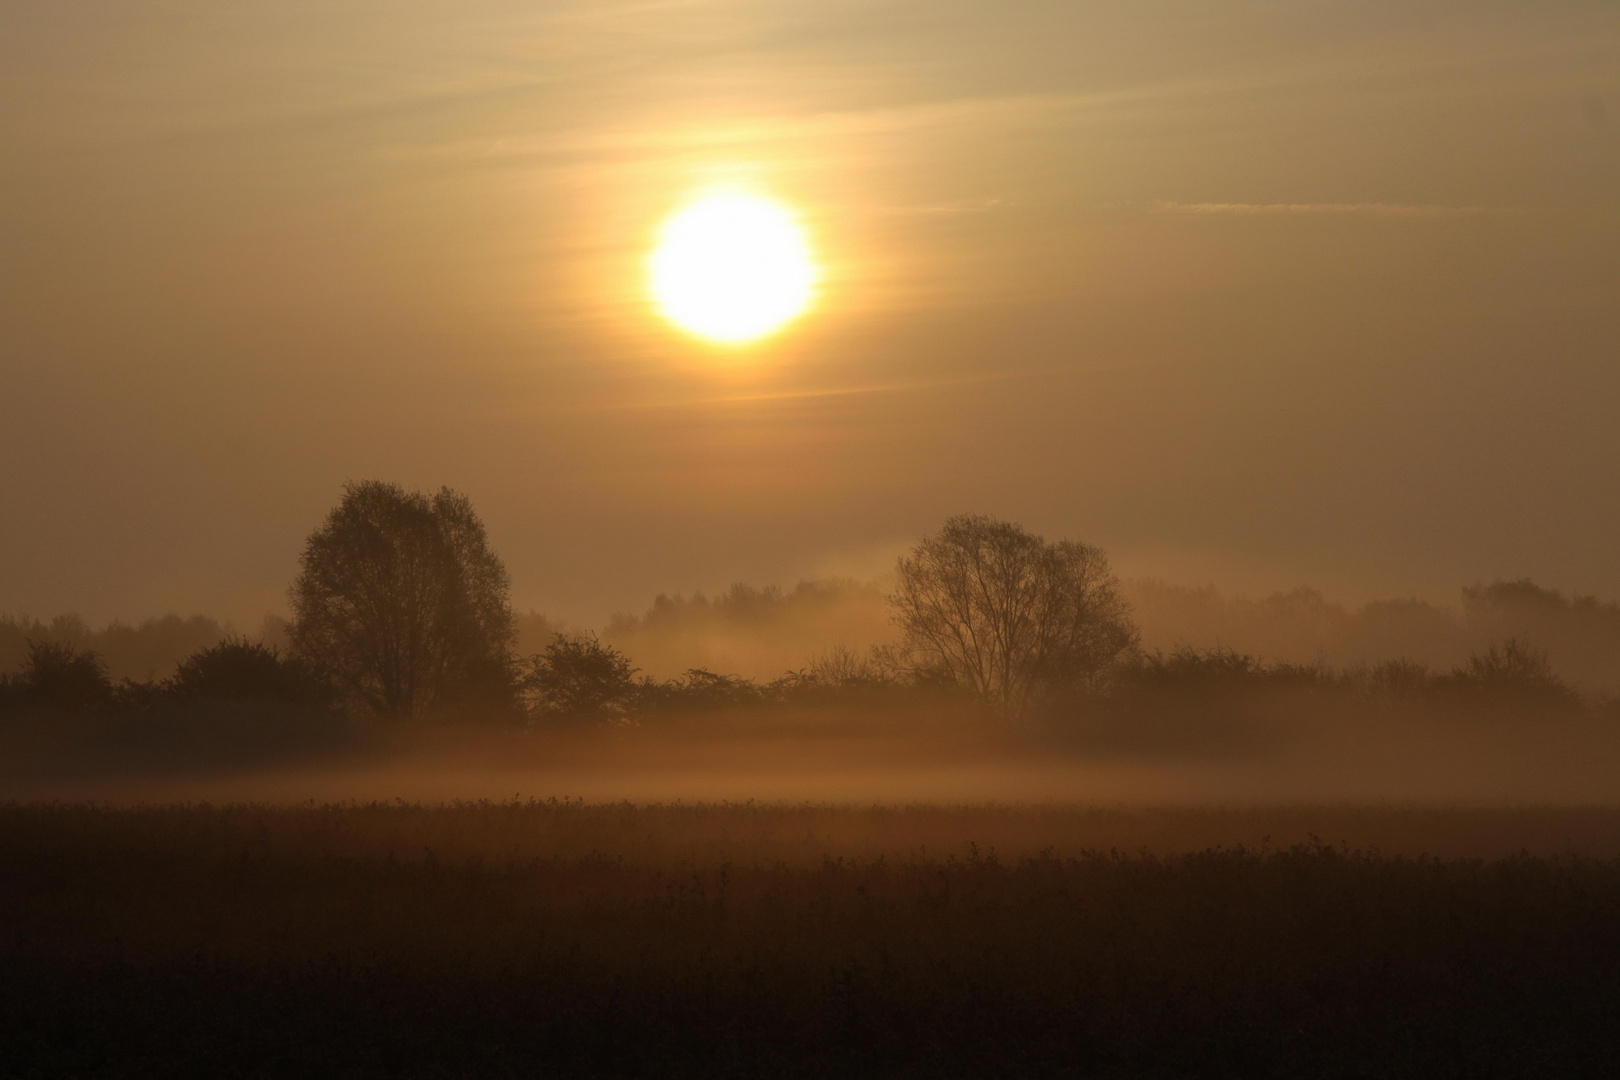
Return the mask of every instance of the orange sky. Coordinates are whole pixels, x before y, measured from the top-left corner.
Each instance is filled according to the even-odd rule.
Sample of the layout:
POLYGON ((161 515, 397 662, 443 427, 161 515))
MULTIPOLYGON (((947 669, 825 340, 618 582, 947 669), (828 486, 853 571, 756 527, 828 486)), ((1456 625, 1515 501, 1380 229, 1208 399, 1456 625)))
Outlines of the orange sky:
POLYGON ((583 622, 643 606, 654 592, 881 570, 900 547, 956 511, 989 512, 1107 547, 1122 571, 1252 591, 1310 581, 1346 597, 1410 592, 1445 598, 1473 580, 1526 575, 1564 589, 1620 596, 1620 7, 1612 3, 712 2, 128 2, 0 2, 0 611, 126 617, 202 609, 249 624, 282 604, 300 544, 351 477, 459 487, 473 497, 513 573, 515 601, 583 622), (715 180, 751 185, 797 207, 825 260, 820 306, 783 335, 743 352, 715 350, 670 331, 651 314, 640 270, 659 220, 715 180))

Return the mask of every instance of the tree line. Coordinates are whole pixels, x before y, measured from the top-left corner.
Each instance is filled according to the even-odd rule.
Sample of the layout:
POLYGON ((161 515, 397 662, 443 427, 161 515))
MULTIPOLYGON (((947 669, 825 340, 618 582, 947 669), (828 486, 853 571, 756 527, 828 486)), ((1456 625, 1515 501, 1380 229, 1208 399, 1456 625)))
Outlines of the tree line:
POLYGON ((836 648, 805 667, 764 683, 698 668, 666 681, 642 676, 627 655, 591 635, 556 634, 539 652, 518 657, 509 577, 468 497, 447 489, 428 495, 376 480, 346 485, 340 502, 306 540, 290 595, 293 614, 285 650, 233 636, 197 650, 167 679, 113 681, 100 657, 69 642, 33 639, 17 672, 0 677, 0 712, 140 711, 189 702, 255 701, 298 710, 395 722, 478 717, 524 722, 609 722, 747 706, 923 703, 950 698, 1011 721, 1178 705, 1304 687, 1367 699, 1479 704, 1488 700, 1571 710, 1582 703, 1538 652, 1520 640, 1504 640, 1448 673, 1399 660, 1345 672, 1318 665, 1277 664, 1221 649, 1146 653, 1104 551, 1076 540, 1047 541, 1015 524, 980 515, 955 516, 899 559, 889 606, 900 641, 861 653, 836 648))
MULTIPOLYGON (((0 672, 15 671, 23 662, 31 642, 69 645, 77 652, 95 652, 115 680, 155 681, 171 673, 180 660, 238 634, 235 628, 207 616, 170 614, 131 623, 114 620, 96 629, 76 615, 61 615, 49 620, 0 615, 0 672)), ((274 639, 281 636, 278 632, 283 621, 268 616, 258 636, 274 639)))

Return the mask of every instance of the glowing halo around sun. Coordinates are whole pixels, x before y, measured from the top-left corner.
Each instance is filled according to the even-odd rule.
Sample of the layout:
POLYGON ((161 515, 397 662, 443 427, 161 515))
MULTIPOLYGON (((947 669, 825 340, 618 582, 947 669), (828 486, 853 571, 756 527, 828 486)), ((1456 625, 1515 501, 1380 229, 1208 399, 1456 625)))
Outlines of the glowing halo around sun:
POLYGON ((765 337, 804 313, 814 303, 818 274, 807 237, 791 211, 775 201, 743 192, 727 191, 702 196, 673 214, 663 225, 649 263, 650 290, 660 313, 688 333, 720 345, 743 345, 765 337))

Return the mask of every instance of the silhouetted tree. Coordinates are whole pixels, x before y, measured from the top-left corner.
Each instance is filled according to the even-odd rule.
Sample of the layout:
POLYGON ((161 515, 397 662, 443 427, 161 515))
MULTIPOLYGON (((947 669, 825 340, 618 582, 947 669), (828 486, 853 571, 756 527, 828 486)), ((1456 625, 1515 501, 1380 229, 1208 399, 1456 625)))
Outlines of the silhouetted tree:
POLYGON ((163 684, 163 692, 171 698, 271 702, 293 705, 316 706, 330 704, 334 696, 332 688, 304 662, 296 657, 282 657, 276 649, 241 638, 228 638, 213 646, 195 653, 180 663, 174 676, 163 684))
POLYGON ((48 641, 29 641, 20 671, 0 681, 1 696, 9 711, 93 712, 108 709, 115 704, 115 689, 99 656, 93 652, 79 650, 70 644, 48 641))
POLYGON ((1102 550, 1076 541, 1047 542, 1012 523, 972 514, 949 518, 939 533, 923 540, 898 563, 899 586, 890 598, 908 650, 921 661, 918 666, 944 668, 961 687, 985 698, 1007 715, 1019 716, 1044 692, 1056 686, 1094 686, 1136 642, 1136 632, 1102 550))
POLYGON ((290 592, 294 618, 291 635, 296 655, 328 677, 348 698, 382 716, 403 719, 446 705, 510 706, 514 692, 509 647, 514 635, 507 571, 488 545, 484 528, 467 497, 445 488, 431 498, 379 480, 346 485, 342 501, 308 540, 301 558, 301 573, 290 592))
POLYGON ((598 641, 594 634, 575 638, 557 632, 545 649, 527 660, 523 686, 532 696, 536 713, 546 717, 592 720, 620 719, 626 715, 636 692, 635 669, 623 653, 598 641))

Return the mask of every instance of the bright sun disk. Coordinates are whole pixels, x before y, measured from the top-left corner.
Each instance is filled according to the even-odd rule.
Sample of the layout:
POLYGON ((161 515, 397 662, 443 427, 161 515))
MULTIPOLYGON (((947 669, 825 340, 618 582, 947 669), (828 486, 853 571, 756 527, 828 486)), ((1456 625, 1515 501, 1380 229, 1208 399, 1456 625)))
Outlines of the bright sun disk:
POLYGON ((804 232, 788 209, 766 198, 728 191, 703 197, 674 214, 662 227, 657 246, 650 259, 650 286, 661 313, 686 331, 716 343, 735 345, 758 340, 804 312, 814 299, 817 272, 804 232))

